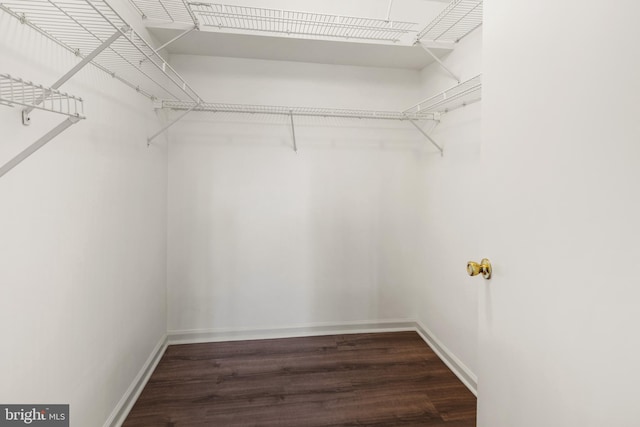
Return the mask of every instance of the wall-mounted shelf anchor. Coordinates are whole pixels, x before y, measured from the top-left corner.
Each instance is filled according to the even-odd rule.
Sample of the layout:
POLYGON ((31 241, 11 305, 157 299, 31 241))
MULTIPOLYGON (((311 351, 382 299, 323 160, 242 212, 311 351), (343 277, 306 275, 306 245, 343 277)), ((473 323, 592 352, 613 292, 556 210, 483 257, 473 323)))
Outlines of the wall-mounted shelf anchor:
POLYGON ((29 126, 31 123, 31 119, 29 115, 30 111, 27 111, 27 109, 23 109, 21 113, 22 120, 22 124, 26 126, 29 126))

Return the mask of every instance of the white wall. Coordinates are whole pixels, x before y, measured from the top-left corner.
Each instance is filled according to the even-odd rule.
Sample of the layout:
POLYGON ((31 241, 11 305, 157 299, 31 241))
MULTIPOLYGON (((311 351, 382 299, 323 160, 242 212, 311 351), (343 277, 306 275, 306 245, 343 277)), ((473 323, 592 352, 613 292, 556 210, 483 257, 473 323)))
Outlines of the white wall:
POLYGON ((484 33, 483 161, 485 181, 491 184, 492 203, 486 205, 488 230, 481 246, 492 259, 497 273, 490 283, 482 283, 478 426, 485 427, 637 426, 640 415, 638 402, 640 299, 638 281, 640 196, 638 191, 640 148, 640 91, 638 46, 640 3, 632 0, 597 2, 540 0, 535 2, 506 0, 486 2, 484 33))
POLYGON ((208 102, 286 105, 337 108, 357 108, 373 110, 402 110, 416 101, 416 90, 420 82, 419 71, 409 70, 331 65, 310 63, 185 55, 172 55, 171 60, 172 65, 198 92, 208 102))
MULTIPOLYGON (((0 400, 4 403, 69 403, 71 407, 71 425, 98 426, 104 423, 165 332, 166 275, 166 146, 146 147, 146 136, 158 126, 150 101, 100 71, 89 66, 61 89, 85 98, 86 120, 72 127, 0 179, 0 331, 3 341, 0 357, 0 400)), ((4 13, 0 15, 0 70, 48 86, 75 64, 77 60, 4 13)), ((61 121, 64 117, 35 110, 30 128, 20 125, 20 109, 0 106, 0 160, 2 164, 61 121)))
MULTIPOLYGON (((299 153, 292 152, 291 131, 286 118, 252 116, 247 118, 195 112, 171 130, 169 157, 169 256, 168 263, 169 331, 278 328, 323 323, 407 318, 410 311, 409 283, 415 218, 414 200, 415 165, 417 153, 424 147, 417 132, 410 125, 373 121, 295 118, 299 153)), ((406 107, 414 101, 419 78, 418 72, 223 58, 176 56, 171 59, 175 67, 208 101, 377 109, 406 107)))
MULTIPOLYGON (((444 147, 444 155, 425 154, 420 157, 417 198, 420 202, 416 253, 420 256, 415 260, 414 295, 414 308, 417 319, 466 367, 472 379, 477 368, 477 287, 475 281, 467 276, 465 268, 468 260, 479 261, 483 256, 478 250, 478 218, 482 208, 480 204, 481 190, 478 183, 481 137, 480 103, 475 103, 444 115, 441 122, 432 133, 434 139, 444 147)), ((463 81, 481 73, 482 34, 479 29, 461 41, 457 48, 444 59, 444 63, 463 81)), ((424 99, 457 84, 437 63, 422 70, 422 87, 419 95, 424 99)))

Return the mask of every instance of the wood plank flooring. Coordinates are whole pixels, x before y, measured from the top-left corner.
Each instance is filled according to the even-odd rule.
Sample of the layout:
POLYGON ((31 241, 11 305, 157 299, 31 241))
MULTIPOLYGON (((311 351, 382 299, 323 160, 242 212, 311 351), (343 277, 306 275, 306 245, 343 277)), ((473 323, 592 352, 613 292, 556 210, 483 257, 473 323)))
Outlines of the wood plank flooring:
POLYGON ((476 399, 414 331, 393 333, 362 334, 182 345, 169 346, 166 352, 125 422, 123 427, 242 426, 310 427, 319 426, 416 426, 475 427, 476 399))

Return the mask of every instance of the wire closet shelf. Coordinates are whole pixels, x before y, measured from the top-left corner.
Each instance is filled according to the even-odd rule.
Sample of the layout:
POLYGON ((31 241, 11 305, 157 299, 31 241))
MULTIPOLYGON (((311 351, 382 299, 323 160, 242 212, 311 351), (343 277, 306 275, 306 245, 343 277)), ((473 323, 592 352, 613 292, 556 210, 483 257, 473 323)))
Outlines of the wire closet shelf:
POLYGON ((185 0, 128 0, 139 13, 143 19, 147 19, 162 22, 178 23, 194 25, 196 21, 195 17, 187 6, 185 0))
POLYGON ((483 0, 453 0, 438 16, 421 31, 417 35, 416 40, 421 41, 444 42, 452 42, 456 43, 466 36, 483 23, 483 0))
POLYGON ((0 104, 12 107, 18 105, 24 107, 38 109, 77 118, 84 119, 83 99, 54 89, 49 88, 5 74, 0 74, 0 104))
POLYGON ((162 22, 191 24, 215 29, 236 30, 294 35, 312 37, 324 37, 363 40, 397 42, 404 36, 410 33, 417 33, 416 23, 369 18, 316 13, 278 9, 273 9, 203 2, 188 2, 184 0, 130 0, 143 18, 162 22))
POLYGON ((11 107, 18 105, 30 110, 35 109, 56 113, 66 116, 64 120, 48 132, 6 162, 0 165, 0 178, 6 174, 58 135, 74 124, 85 118, 83 114, 83 103, 82 99, 59 91, 53 88, 49 88, 5 74, 0 74, 0 105, 5 105, 11 107))
POLYGON ((327 108, 303 107, 294 107, 263 105, 231 104, 227 103, 202 103, 198 104, 191 102, 184 102, 163 100, 161 104, 161 108, 186 111, 186 110, 219 113, 262 114, 272 115, 320 117, 333 118, 373 119, 382 120, 406 120, 409 118, 413 120, 430 120, 434 119, 434 114, 427 112, 407 113, 391 111, 383 111, 327 108))
POLYGON ((198 2, 189 2, 188 6, 199 21, 203 26, 221 29, 228 29, 305 36, 396 42, 400 41, 401 37, 412 32, 417 32, 414 28, 416 23, 368 18, 315 13, 276 9, 261 8, 198 2))
POLYGON ((436 114, 442 114, 481 100, 482 92, 481 74, 448 89, 422 101, 408 109, 404 111, 404 114, 411 115, 436 114))
POLYGON ((130 28, 117 12, 104 0, 20 0, 16 1, 0 1, 0 9, 14 17, 80 58, 91 58, 92 64, 149 98, 199 101, 198 95, 146 41, 130 28), (91 56, 93 52, 99 52, 95 57, 91 56))

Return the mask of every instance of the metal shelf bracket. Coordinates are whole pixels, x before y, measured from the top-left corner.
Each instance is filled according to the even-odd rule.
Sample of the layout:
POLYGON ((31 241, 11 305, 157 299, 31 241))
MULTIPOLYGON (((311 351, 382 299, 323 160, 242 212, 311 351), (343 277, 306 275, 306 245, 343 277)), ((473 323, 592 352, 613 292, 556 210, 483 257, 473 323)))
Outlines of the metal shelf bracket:
POLYGON ((22 151, 2 166, 0 168, 0 177, 4 176, 7 173, 23 161, 42 147, 52 139, 74 124, 80 121, 80 117, 70 116, 50 131, 22 151))
POLYGON ((416 43, 417 44, 422 48, 452 77, 457 83, 461 82, 460 78, 449 69, 433 52, 433 51, 426 46, 418 40, 416 43))
POLYGON ((296 139, 294 122, 293 117, 293 111, 291 110, 290 109, 289 114, 290 120, 292 133, 293 143, 293 149, 296 154, 297 152, 297 146, 296 139))
MULTIPOLYGON (((154 53, 158 55, 161 50, 185 36, 194 31, 199 29, 198 25, 193 25, 195 26, 191 28, 184 31, 168 41, 154 50, 154 53)), ((146 58, 144 58, 140 60, 140 64, 144 63, 149 59, 145 57, 146 58)), ((165 71, 164 68, 165 63, 163 63, 163 71, 165 71)))
POLYGON ((440 153, 441 156, 443 156, 443 148, 429 135, 413 120, 409 117, 405 115, 406 118, 429 142, 437 148, 440 153))
POLYGON ((198 101, 200 102, 195 103, 183 113, 168 123, 153 135, 147 138, 147 147, 151 146, 151 141, 160 135, 165 132, 171 127, 200 105, 203 101, 198 101))

